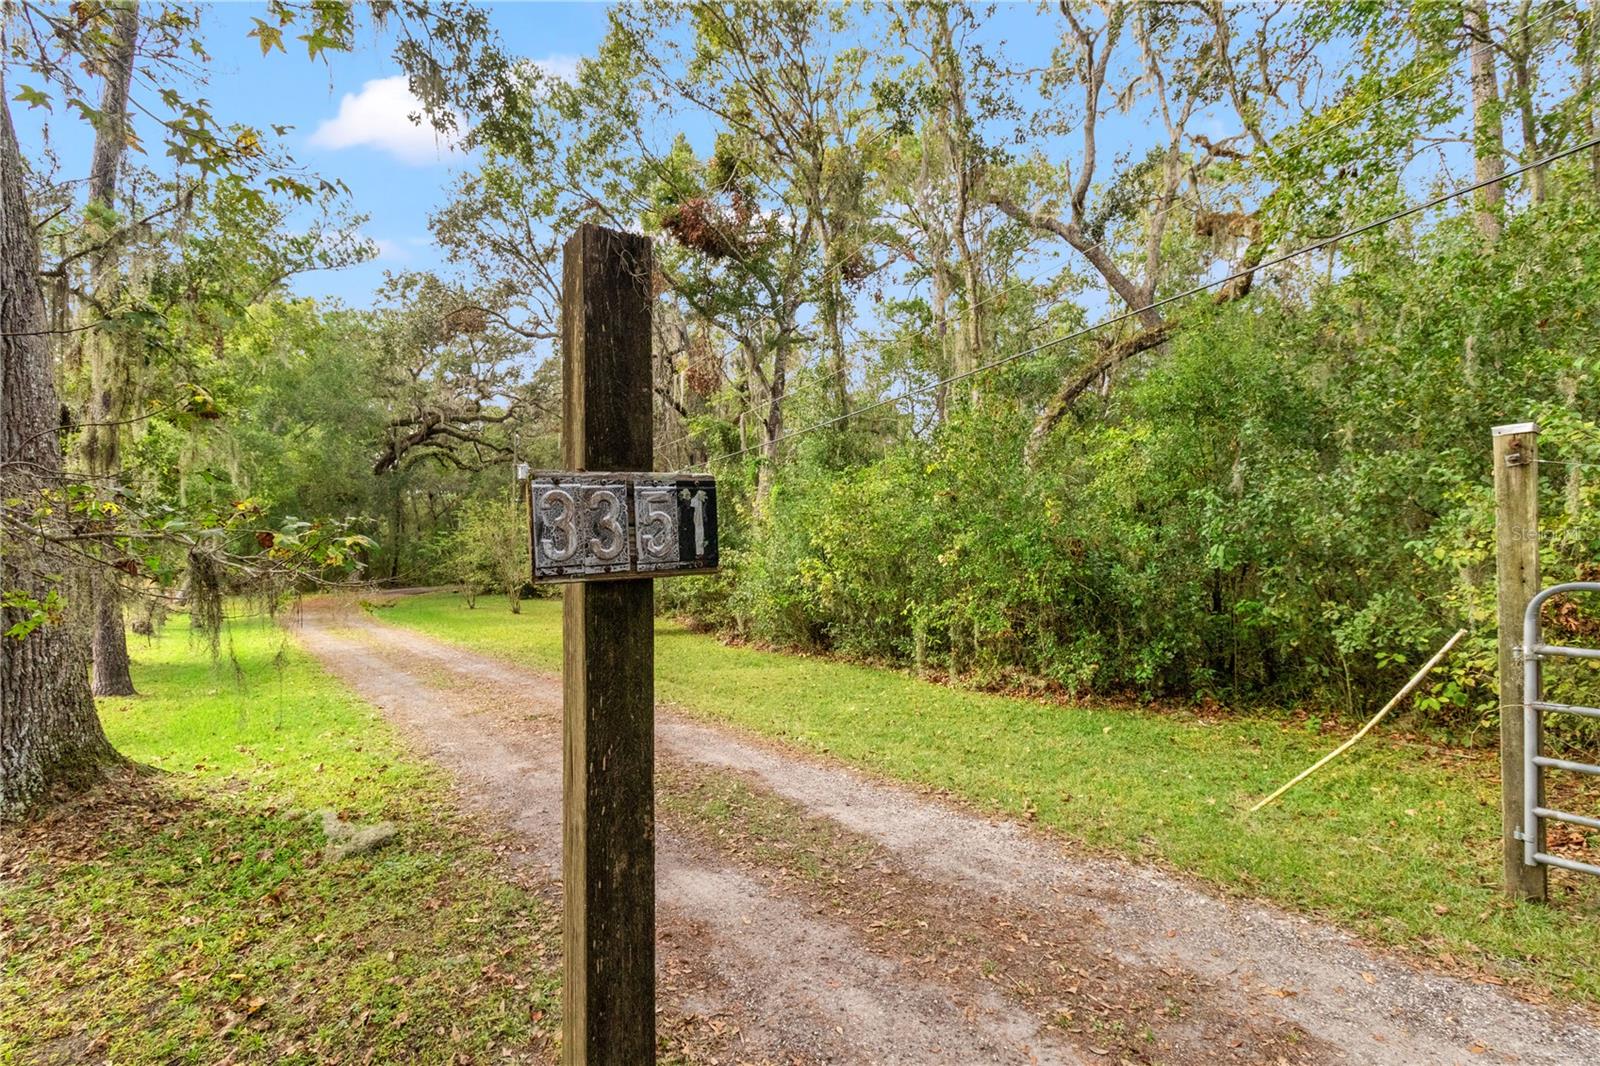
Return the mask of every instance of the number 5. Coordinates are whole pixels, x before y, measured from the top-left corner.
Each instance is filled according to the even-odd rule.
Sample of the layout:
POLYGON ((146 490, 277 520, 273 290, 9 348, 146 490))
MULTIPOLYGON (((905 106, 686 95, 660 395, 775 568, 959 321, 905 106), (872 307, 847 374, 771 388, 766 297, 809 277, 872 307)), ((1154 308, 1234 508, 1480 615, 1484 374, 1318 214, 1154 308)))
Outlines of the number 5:
POLYGON ((641 562, 663 563, 676 561, 678 553, 677 512, 671 488, 638 486, 635 491, 636 520, 639 558, 641 562))

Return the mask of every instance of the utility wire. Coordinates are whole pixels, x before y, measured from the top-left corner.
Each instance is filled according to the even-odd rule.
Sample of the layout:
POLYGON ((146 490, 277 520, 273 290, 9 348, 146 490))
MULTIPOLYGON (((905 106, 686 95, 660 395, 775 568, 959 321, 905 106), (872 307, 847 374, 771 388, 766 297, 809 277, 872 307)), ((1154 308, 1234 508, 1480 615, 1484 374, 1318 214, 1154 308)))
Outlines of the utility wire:
MULTIPOLYGON (((1257 151, 1268 158, 1309 146, 1341 128, 1369 115, 1384 104, 1394 101, 1427 79, 1438 80, 1455 69, 1452 64, 1446 64, 1435 71, 1414 77, 1387 94, 1376 99, 1358 110, 1337 119, 1308 135, 1281 146, 1269 141, 1257 151)), ((1152 214, 1151 219, 1163 217, 1178 208, 1190 205, 1200 206, 1200 194, 1197 187, 1187 194, 1176 198, 1152 214)), ((1526 29, 1530 29, 1574 6, 1576 0, 1568 0, 1528 23, 1526 29)), ((1035 283, 1019 281, 996 290, 977 302, 978 307, 1026 285, 1035 283)), ((1498 47, 1492 40, 1466 53, 1468 61, 1483 53, 1494 50, 1498 47)), ((1082 255, 1105 247, 1110 238, 1104 237, 1083 250, 1082 255)))
MULTIPOLYGON (((1263 150, 1271 155, 1281 155, 1310 145, 1339 129, 1367 116, 1384 104, 1397 99, 1426 80, 1438 80, 1455 68, 1446 64, 1435 71, 1414 77, 1387 94, 1317 130, 1314 135, 1292 140, 1281 147, 1269 142, 1263 150)), ((847 365, 808 381, 798 389, 786 391, 780 399, 781 403, 819 391, 834 379, 852 369, 847 365)), ((990 292, 975 302, 974 307, 981 307, 1021 289, 1040 284, 1036 279, 1017 279, 990 292)), ((1196 188, 1187 194, 1176 198, 1152 214, 1152 219, 1163 217, 1182 207, 1200 204, 1200 191, 1196 188)), ((1576 11, 1575 0, 1569 0, 1552 8, 1520 29, 1528 30, 1568 10, 1576 11)), ((729 416, 720 416, 731 422, 748 414, 758 414, 763 403, 755 400, 729 416)), ((687 442, 700 434, 691 430, 660 447, 670 448, 687 442)), ((1080 250, 1081 256, 1105 248, 1110 240, 1109 235, 1080 250)), ((1498 47, 1491 41, 1467 52, 1468 60, 1498 47)), ((844 265, 843 260, 818 280, 827 280, 830 274, 844 265)), ((840 417, 841 421, 866 409, 858 409, 840 417)))
POLYGON ((708 458, 701 466, 708 468, 712 462, 723 461, 795 438, 838 423, 1033 356, 1050 349, 1222 285, 1264 271, 1288 261, 1388 225, 1393 222, 1428 210, 1537 168, 1600 145, 1600 136, 1507 171, 1500 175, 1461 187, 1428 200, 1264 261, 1257 266, 1202 283, 1175 294, 1106 318, 1092 324, 966 371, 914 388, 843 415, 820 421, 780 436, 771 442, 750 446, 708 458))

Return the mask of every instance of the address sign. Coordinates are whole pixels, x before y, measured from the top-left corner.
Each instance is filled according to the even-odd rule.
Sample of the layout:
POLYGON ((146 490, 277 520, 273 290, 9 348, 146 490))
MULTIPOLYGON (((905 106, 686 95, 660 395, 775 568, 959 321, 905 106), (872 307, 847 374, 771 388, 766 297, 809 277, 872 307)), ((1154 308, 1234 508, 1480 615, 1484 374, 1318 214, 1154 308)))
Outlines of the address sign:
POLYGON ((713 477, 632 473, 572 473, 538 472, 530 481, 530 517, 534 583, 550 583, 714 572, 718 566, 716 488, 713 477))

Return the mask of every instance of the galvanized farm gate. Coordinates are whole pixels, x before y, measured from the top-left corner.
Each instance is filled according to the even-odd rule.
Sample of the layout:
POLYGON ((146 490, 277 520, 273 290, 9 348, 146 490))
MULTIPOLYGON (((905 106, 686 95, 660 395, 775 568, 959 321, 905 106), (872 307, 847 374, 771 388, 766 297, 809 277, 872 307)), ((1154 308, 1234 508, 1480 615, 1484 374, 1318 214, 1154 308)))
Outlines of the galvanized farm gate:
POLYGON ((1600 593, 1600 582, 1570 582, 1544 588, 1531 599, 1525 611, 1522 646, 1524 702, 1523 713, 1523 827, 1517 834, 1523 844, 1523 861, 1526 866, 1546 865, 1600 876, 1600 866, 1554 855, 1541 850, 1543 820, 1550 819, 1600 830, 1600 818, 1559 810, 1544 805, 1543 772, 1550 769, 1600 776, 1600 766, 1542 755, 1539 749, 1545 713, 1567 714, 1600 719, 1600 708, 1550 702, 1542 699, 1542 661, 1552 658, 1600 659, 1600 649, 1547 644, 1541 641, 1540 611, 1545 602, 1556 596, 1582 592, 1600 593))
POLYGON ((1494 427, 1493 431, 1500 692, 1500 753, 1502 789, 1503 882, 1508 893, 1517 899, 1546 900, 1549 867, 1600 876, 1600 866, 1550 853, 1545 846, 1545 822, 1556 821, 1600 830, 1600 812, 1577 813, 1546 806, 1545 773, 1551 770, 1600 776, 1600 766, 1548 756, 1542 751, 1545 715, 1572 715, 1600 719, 1600 708, 1559 703, 1543 699, 1543 662, 1559 658, 1600 660, 1600 649, 1543 643, 1539 612, 1553 598, 1575 593, 1600 593, 1600 582, 1573 582, 1544 587, 1540 577, 1538 487, 1538 426, 1531 422, 1494 427))

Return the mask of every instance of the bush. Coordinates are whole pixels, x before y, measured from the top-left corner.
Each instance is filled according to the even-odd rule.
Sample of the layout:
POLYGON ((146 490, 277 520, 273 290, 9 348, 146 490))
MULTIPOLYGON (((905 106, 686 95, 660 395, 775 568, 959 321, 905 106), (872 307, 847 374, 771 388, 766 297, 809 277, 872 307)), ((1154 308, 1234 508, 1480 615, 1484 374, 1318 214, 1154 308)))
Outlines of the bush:
MULTIPOLYGON (((1464 737, 1496 722, 1490 426, 1532 418, 1542 422, 1543 563, 1547 583, 1594 575, 1600 538, 1596 483, 1581 463, 1600 467, 1600 394, 1592 384, 1600 262, 1600 232, 1593 201, 1569 200, 1521 216, 1490 255, 1465 222, 1446 222, 1409 257, 1387 243, 1371 246, 1349 275, 1305 298, 1281 291, 1199 314, 1147 368, 1125 372, 1098 409, 1063 423, 1033 469, 1020 459, 1032 416, 1017 379, 990 377, 985 394, 925 436, 887 444, 867 463, 831 467, 821 446, 780 470, 764 521, 749 526, 747 543, 725 554, 726 574, 693 597, 693 613, 758 639, 943 670, 982 683, 1047 683, 1072 691, 1224 700, 1243 705, 1301 701, 1358 714, 1381 702, 1459 625, 1473 636, 1414 701, 1422 723, 1464 737)), ((1577 667, 1551 674, 1551 691, 1578 702, 1600 699, 1593 669, 1577 667)), ((1592 604, 1572 604, 1549 617, 1553 632, 1600 636, 1592 604)))
POLYGON ((440 553, 443 571, 461 586, 469 607, 474 607, 478 591, 493 590, 506 596, 512 613, 520 613, 522 594, 530 573, 529 546, 525 513, 519 505, 490 500, 476 500, 463 505, 456 528, 444 536, 440 553))

